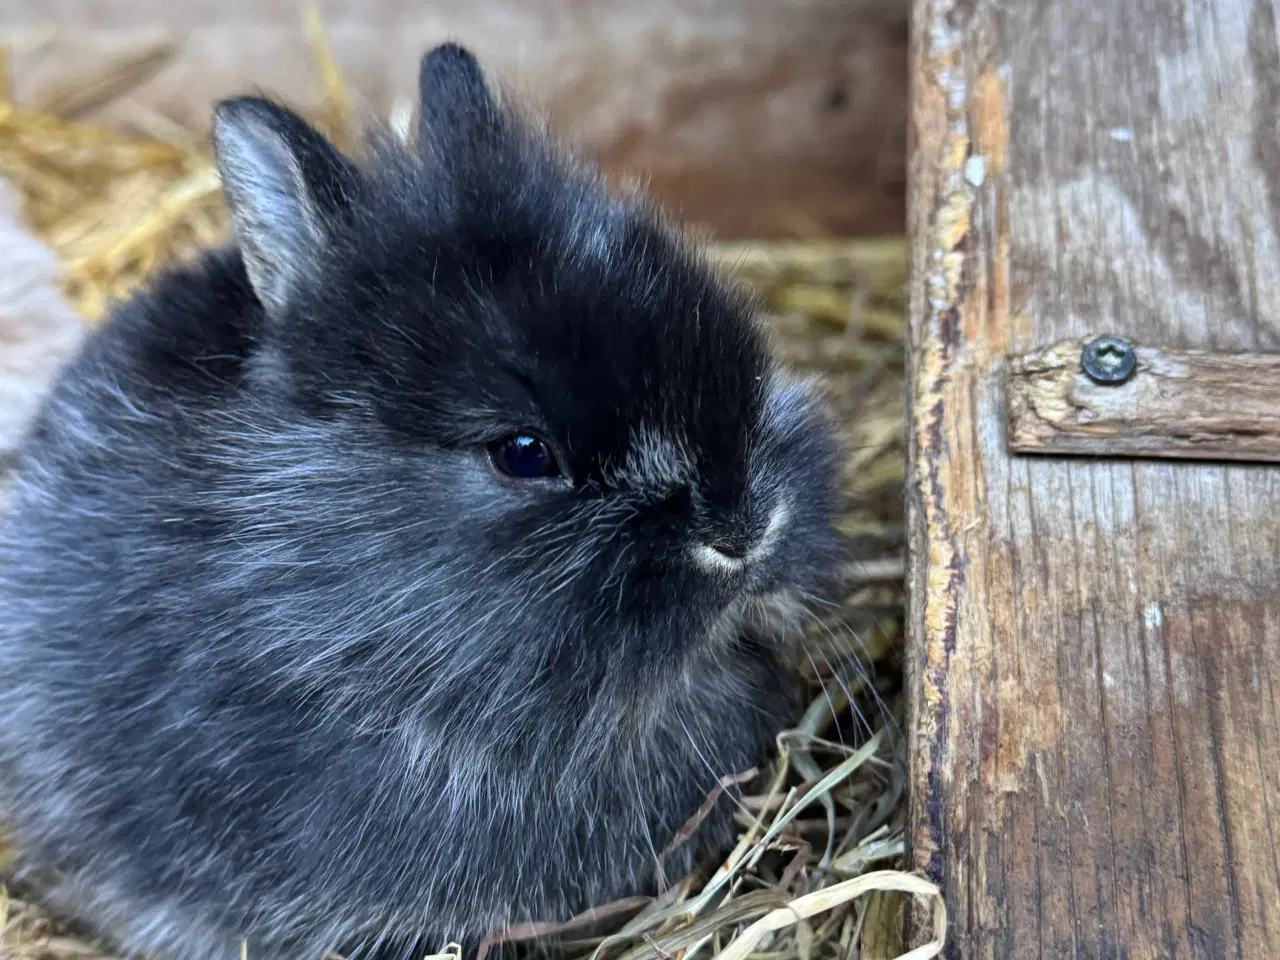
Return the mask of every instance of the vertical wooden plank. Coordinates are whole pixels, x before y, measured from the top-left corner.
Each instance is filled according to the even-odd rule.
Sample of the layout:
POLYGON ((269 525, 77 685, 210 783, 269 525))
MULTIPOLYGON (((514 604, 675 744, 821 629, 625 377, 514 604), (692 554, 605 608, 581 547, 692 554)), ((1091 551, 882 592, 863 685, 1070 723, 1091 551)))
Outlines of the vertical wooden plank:
POLYGON ((1272 466, 1016 457, 1005 444, 1001 387, 1005 355, 1104 330, 1176 349, 1275 350, 1280 342, 1280 67, 1276 11, 1270 0, 913 0, 909 232, 912 236, 910 537, 911 860, 943 885, 948 899, 953 957, 1280 957, 1280 724, 1275 683, 1280 676, 1280 470, 1272 466))

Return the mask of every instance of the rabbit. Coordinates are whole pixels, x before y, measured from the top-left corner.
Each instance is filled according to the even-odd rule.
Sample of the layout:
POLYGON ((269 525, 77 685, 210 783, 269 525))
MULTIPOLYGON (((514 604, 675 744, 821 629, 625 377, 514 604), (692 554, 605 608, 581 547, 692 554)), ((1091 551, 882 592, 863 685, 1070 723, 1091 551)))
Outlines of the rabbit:
POLYGON ((685 843, 681 834, 720 777, 764 764, 803 706, 794 635, 774 622, 823 598, 846 547, 839 533, 838 441, 817 385, 782 369, 753 299, 724 277, 642 189, 620 190, 506 98, 467 48, 446 42, 421 58, 417 131, 407 138, 373 130, 366 149, 344 153, 298 115, 265 96, 237 96, 214 105, 213 144, 232 226, 228 244, 159 271, 89 336, 54 384, 22 449, 0 535, 0 808, 30 877, 43 878, 52 908, 100 933, 128 955, 187 960, 353 957, 457 943, 472 952, 486 935, 522 922, 559 921, 615 898, 652 892, 733 841, 731 790, 685 843))

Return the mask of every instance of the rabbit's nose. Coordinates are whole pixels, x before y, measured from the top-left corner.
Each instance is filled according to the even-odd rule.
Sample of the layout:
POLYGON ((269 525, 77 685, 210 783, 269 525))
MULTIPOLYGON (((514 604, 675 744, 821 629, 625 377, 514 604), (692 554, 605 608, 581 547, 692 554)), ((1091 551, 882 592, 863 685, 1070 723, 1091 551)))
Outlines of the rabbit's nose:
POLYGON ((736 574, 743 570, 746 564, 746 552, 736 553, 726 552, 722 547, 724 540, 716 540, 709 544, 695 544, 691 551, 694 562, 705 571, 712 573, 725 574, 736 574))
POLYGON ((786 504, 779 502, 770 512, 763 530, 757 529, 751 533, 738 529, 731 532, 720 533, 704 543, 697 544, 693 550, 695 560, 705 568, 723 571, 737 571, 751 562, 756 562, 768 556, 773 550, 788 517, 786 504))
POLYGON ((722 554, 726 557, 735 560, 743 560, 749 551, 749 546, 745 538, 738 536, 719 537, 707 544, 710 549, 722 554))

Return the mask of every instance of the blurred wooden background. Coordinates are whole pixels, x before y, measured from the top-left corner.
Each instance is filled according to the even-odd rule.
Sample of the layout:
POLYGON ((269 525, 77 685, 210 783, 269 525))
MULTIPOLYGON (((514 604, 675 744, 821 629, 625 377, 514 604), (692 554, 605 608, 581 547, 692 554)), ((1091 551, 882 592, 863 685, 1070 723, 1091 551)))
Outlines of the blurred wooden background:
MULTIPOLYGON (((471 45, 505 86, 549 111, 552 123, 614 170, 645 174, 655 193, 687 220, 708 225, 724 238, 900 233, 903 221, 907 14, 906 0, 329 0, 318 5, 340 66, 352 83, 382 115, 412 90, 418 57, 430 45, 449 38, 471 45)), ((141 107, 197 127, 206 127, 211 99, 256 88, 306 106, 319 93, 295 0, 7 0, 0 9, 0 37, 15 45, 13 85, 19 104, 44 104, 74 78, 167 38, 178 48, 175 57, 137 92, 92 117, 128 123, 141 107)))

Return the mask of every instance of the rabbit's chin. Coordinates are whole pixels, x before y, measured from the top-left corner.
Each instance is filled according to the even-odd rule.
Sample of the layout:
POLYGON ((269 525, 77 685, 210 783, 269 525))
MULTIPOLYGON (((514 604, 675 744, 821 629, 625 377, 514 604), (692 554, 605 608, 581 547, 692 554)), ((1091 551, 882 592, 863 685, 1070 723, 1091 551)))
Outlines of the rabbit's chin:
POLYGON ((781 588, 767 593, 745 595, 733 601, 713 624, 707 635, 702 649, 712 655, 730 646, 746 642, 756 646, 762 646, 783 654, 799 645, 806 620, 811 616, 802 594, 794 588, 781 588))

